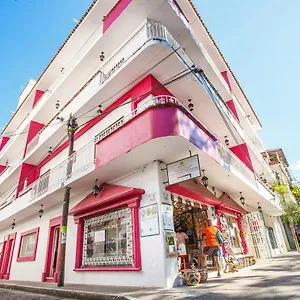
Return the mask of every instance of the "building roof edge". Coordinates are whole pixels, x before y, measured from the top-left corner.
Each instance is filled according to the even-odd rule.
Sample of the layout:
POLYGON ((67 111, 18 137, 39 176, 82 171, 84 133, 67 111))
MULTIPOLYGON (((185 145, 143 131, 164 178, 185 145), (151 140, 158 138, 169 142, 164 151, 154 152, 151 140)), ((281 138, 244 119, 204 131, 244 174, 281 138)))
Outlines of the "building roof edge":
POLYGON ((93 0, 92 4, 91 4, 87 10, 78 22, 74 27, 68 36, 57 51, 56 52, 44 70, 40 75, 33 86, 29 93, 18 107, 15 112, 10 119, 3 130, 1 135, 3 135, 3 134, 13 119, 14 117, 26 101, 42 78, 55 59, 63 49, 67 43, 74 34, 81 24, 98 1, 99 0, 93 0))
POLYGON ((240 84, 238 80, 234 74, 228 63, 225 58, 217 44, 212 36, 204 22, 196 8, 192 0, 187 0, 195 12, 199 20, 203 26, 208 35, 216 48, 221 57, 229 71, 231 75, 236 82, 238 86, 249 105, 253 113, 261 127, 262 127, 262 125, 259 119, 250 102, 240 84))

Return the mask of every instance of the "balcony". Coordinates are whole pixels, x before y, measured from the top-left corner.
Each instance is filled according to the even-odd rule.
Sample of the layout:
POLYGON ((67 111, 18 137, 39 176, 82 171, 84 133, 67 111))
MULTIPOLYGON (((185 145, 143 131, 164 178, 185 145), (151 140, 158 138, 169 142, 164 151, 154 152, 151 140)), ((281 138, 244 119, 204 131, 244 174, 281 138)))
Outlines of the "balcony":
MULTIPOLYGON (((122 117, 114 122, 96 136, 95 137, 93 142, 91 142, 70 157, 48 172, 42 175, 37 181, 33 183, 31 193, 31 200, 38 198, 47 193, 51 193, 89 172, 95 169, 95 163, 94 159, 95 155, 95 145, 109 136, 148 109, 154 107, 169 105, 174 105, 183 110, 186 115, 190 115, 196 123, 200 124, 204 131, 209 132, 194 115, 183 105, 176 98, 169 96, 162 95, 157 97, 149 96, 149 100, 128 115, 122 117)), ((231 151, 219 142, 215 142, 217 143, 219 157, 217 159, 214 155, 213 158, 237 177, 242 180, 254 190, 268 199, 272 198, 274 195, 256 180, 255 174, 250 171, 231 151)))
POLYGON ((94 168, 94 141, 92 141, 55 167, 41 176, 30 186, 31 192, 30 201, 31 201, 47 193, 52 193, 57 190, 79 177, 83 176, 87 173, 91 172, 94 168))
MULTIPOLYGON (((183 116, 203 132, 207 142, 200 141, 200 145, 194 144, 194 151, 205 151, 201 154, 202 160, 202 165, 207 163, 214 168, 212 172, 216 171, 222 177, 225 169, 235 176, 234 182, 232 182, 230 188, 236 189, 235 183, 243 182, 244 189, 247 186, 254 200, 264 198, 266 203, 277 213, 279 208, 273 194, 257 181, 253 173, 228 149, 216 140, 193 114, 181 103, 176 98, 169 96, 162 95, 160 96, 150 96, 146 102, 130 113, 115 121, 101 132, 90 142, 71 156, 60 163, 49 171, 40 176, 41 177, 30 185, 25 187, 19 194, 20 200, 14 198, 13 191, 6 198, 3 202, 0 208, 5 210, 0 219, 1 222, 5 220, 9 221, 8 217, 22 211, 22 215, 28 215, 30 211, 29 207, 42 200, 44 205, 53 205, 62 198, 63 187, 70 186, 75 193, 90 188, 91 182, 97 178, 104 182, 122 175, 122 172, 128 172, 128 164, 131 171, 138 167, 136 153, 131 154, 130 159, 128 154, 119 156, 112 164, 104 162, 104 166, 97 166, 97 162, 95 162, 95 145, 104 146, 102 142, 108 141, 108 137, 114 136, 117 132, 121 133, 121 128, 134 123, 139 119, 141 123, 145 119, 140 119, 143 115, 152 110, 156 114, 157 110, 164 111, 168 116, 168 111, 165 111, 168 107, 175 108, 175 114, 178 115, 178 109, 182 112, 178 120, 183 121, 183 126, 180 131, 188 129, 186 121, 182 118, 183 116), (119 163, 121 158, 123 163, 119 163), (212 148, 208 149, 209 144, 212 148), (216 152, 212 149, 216 148, 216 152), (22 203, 21 207, 18 203, 22 203), (7 216, 9 212, 11 215, 7 216)), ((152 161, 162 154, 161 148, 163 142, 158 137, 156 144, 157 149, 153 152, 150 145, 152 141, 142 144, 146 146, 138 153, 143 153, 141 163, 144 164, 145 157, 152 161), (145 148, 154 157, 148 157, 149 153, 145 152, 145 148)), ((190 141, 177 137, 167 137, 168 143, 173 143, 174 139, 178 146, 174 152, 174 144, 171 144, 166 157, 182 149, 189 149, 190 141)), ((216 183, 221 183, 222 179, 215 175, 216 183)), ((172 123, 175 120, 171 117, 172 123)))

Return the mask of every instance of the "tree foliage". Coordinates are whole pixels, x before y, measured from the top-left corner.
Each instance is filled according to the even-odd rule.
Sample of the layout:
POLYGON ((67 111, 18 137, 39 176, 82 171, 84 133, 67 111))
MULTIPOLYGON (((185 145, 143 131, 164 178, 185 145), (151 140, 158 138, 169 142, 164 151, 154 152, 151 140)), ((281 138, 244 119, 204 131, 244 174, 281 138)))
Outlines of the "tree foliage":
POLYGON ((293 184, 291 188, 291 191, 296 200, 297 200, 299 206, 300 204, 300 183, 295 183, 297 184, 293 184))
POLYGON ((273 188, 276 193, 279 194, 282 200, 284 211, 282 218, 283 221, 291 224, 292 225, 300 224, 300 186, 299 184, 295 185, 291 188, 291 191, 298 203, 293 203, 286 201, 286 196, 288 192, 289 194, 289 189, 288 185, 284 185, 277 182, 273 184, 273 188))

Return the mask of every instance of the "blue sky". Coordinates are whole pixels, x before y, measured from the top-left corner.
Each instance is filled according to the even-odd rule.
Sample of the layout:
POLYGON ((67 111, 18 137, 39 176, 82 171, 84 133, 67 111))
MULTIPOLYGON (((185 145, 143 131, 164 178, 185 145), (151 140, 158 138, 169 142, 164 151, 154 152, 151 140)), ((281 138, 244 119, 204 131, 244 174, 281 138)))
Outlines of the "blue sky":
MULTIPOLYGON (((222 51, 257 113, 264 128, 260 133, 267 148, 283 148, 291 165, 295 167, 294 174, 300 176, 299 125, 300 100, 296 88, 300 85, 298 75, 300 68, 299 50, 300 46, 299 22, 300 0, 289 0, 287 5, 283 5, 283 0, 227 0, 194 0, 195 4, 222 51)), ((0 83, 1 93, 0 127, 4 127, 11 116, 10 112, 15 110, 20 93, 27 82, 31 78, 37 78, 74 26, 72 18, 79 19, 93 0, 7 0, 1 4, 0 33, 1 40, 0 55, 0 83)))

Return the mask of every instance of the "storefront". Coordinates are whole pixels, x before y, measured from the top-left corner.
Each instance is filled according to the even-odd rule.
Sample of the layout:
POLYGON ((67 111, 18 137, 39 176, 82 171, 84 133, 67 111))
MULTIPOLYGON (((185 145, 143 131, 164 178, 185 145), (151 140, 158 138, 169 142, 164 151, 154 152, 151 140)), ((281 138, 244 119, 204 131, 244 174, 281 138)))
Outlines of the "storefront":
MULTIPOLYGON (((202 185, 192 180, 173 186, 167 189, 172 193, 173 213, 174 217, 174 226, 177 236, 182 232, 187 235, 184 251, 180 248, 178 254, 179 270, 183 271, 193 268, 200 268, 200 257, 202 253, 202 232, 205 227, 205 221, 208 217, 212 218, 214 225, 218 227, 222 234, 224 242, 222 246, 222 264, 225 270, 229 261, 234 261, 236 268, 244 267, 253 264, 255 261, 254 257, 248 251, 242 217, 247 212, 225 193, 218 198, 202 185)), ((207 270, 215 270, 214 261, 212 257, 208 257, 207 262, 207 270)), ((227 267, 228 272, 233 270, 227 267)))

